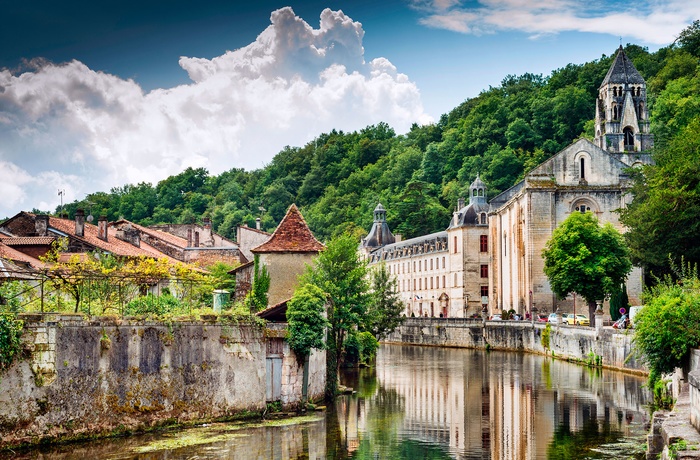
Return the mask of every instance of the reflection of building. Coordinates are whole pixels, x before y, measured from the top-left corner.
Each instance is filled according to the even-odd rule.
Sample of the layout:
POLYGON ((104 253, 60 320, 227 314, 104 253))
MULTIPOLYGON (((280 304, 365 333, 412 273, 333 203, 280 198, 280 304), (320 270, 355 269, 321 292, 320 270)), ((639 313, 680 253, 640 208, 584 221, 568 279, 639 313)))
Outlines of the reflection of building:
MULTIPOLYGON (((411 313, 432 316, 468 316, 480 310, 483 297, 492 313, 511 309, 523 314, 535 305, 542 311, 553 311, 558 303, 543 272, 544 260, 541 254, 553 231, 573 212, 593 212, 601 223, 609 222, 619 230, 623 230, 616 211, 626 206, 631 198, 627 193, 631 184, 626 168, 649 163, 651 158, 648 152, 654 142, 649 129, 645 82, 621 47, 600 87, 596 104, 595 140, 579 139, 529 172, 521 182, 486 202, 485 186, 478 177, 470 187, 470 203, 465 208, 461 202, 447 230, 401 242, 389 243, 370 234, 362 243, 370 263, 384 262, 399 281, 399 290, 411 313)), ((632 304, 638 304, 642 288, 642 270, 636 267, 628 278, 627 291, 632 304)), ((570 309, 569 301, 562 304, 570 309)))
POLYGON ((375 413, 381 413, 382 420, 398 421, 399 427, 383 426, 381 430, 398 430, 397 437, 442 446, 455 458, 530 459, 546 458, 556 430, 577 433, 592 426, 603 436, 605 430, 618 431, 629 437, 631 422, 640 428, 647 419, 642 378, 607 371, 604 377, 583 367, 538 356, 509 353, 484 353, 480 351, 421 347, 383 346, 377 358, 378 389, 375 394, 352 404, 349 412, 338 413, 343 425, 349 428, 345 433, 350 444, 355 446, 379 434, 373 431, 375 413), (397 394, 396 400, 387 405, 386 394, 397 394))

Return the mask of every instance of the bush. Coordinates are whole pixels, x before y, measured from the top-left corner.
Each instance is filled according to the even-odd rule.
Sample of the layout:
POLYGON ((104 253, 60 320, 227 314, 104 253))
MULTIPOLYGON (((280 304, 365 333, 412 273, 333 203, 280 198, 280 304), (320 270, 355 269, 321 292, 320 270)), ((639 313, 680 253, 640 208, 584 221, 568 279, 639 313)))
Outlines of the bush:
POLYGON ((22 347, 21 342, 21 337, 23 329, 23 323, 15 319, 13 315, 0 315, 0 373, 11 366, 15 359, 20 356, 22 347))
POLYGON ((676 272, 678 281, 674 281, 670 276, 658 281, 657 285, 646 292, 644 296, 645 305, 635 317, 635 347, 650 368, 649 382, 651 389, 663 374, 671 373, 677 367, 686 367, 691 349, 700 346, 700 281, 697 276, 697 269, 688 268, 676 272))
POLYGON ((374 358, 380 342, 369 332, 356 332, 356 331, 349 334, 344 343, 344 363, 351 366, 359 364, 369 364, 374 358))
POLYGON ((141 296, 129 302, 125 309, 125 315, 132 315, 160 316, 171 313, 176 313, 182 310, 182 305, 180 301, 173 296, 168 294, 159 296, 149 294, 145 296, 141 296))

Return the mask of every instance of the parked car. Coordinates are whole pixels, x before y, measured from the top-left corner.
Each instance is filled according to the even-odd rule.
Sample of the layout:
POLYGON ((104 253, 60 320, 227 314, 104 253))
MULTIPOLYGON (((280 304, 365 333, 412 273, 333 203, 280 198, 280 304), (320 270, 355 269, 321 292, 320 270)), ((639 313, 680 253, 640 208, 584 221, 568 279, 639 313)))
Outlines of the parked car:
POLYGON ((553 324, 557 324, 558 322, 557 314, 555 313, 551 313, 548 318, 548 322, 553 324))
POLYGON ((502 319, 501 314, 495 314, 488 318, 492 321, 501 321, 502 319))
POLYGON ((573 314, 565 313, 563 314, 562 315, 562 324, 574 325, 574 321, 573 314))
POLYGON ((536 318, 536 321, 539 322, 548 322, 548 316, 544 314, 538 314, 536 318))
POLYGON ((581 314, 577 314, 574 316, 573 314, 569 314, 566 320, 567 324, 572 325, 578 325, 589 326, 590 322, 589 318, 585 315, 581 314))

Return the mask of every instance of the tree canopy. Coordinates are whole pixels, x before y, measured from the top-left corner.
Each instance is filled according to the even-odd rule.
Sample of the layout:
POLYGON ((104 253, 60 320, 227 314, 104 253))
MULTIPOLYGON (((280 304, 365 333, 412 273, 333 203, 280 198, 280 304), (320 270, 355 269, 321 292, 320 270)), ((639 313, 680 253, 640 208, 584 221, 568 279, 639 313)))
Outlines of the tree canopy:
POLYGON ((572 293, 578 293, 590 303, 604 299, 616 291, 625 280, 631 268, 628 250, 621 235, 610 223, 600 226, 595 216, 589 212, 584 213, 574 212, 554 231, 543 252, 545 264, 544 271, 548 278, 553 292, 561 299, 572 293))

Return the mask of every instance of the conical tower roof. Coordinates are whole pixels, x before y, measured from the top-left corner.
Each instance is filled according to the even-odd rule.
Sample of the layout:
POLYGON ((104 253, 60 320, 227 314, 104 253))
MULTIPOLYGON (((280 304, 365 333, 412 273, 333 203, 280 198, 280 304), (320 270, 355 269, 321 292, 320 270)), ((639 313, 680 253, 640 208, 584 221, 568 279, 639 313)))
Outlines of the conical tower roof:
POLYGON ((324 245, 319 242, 311 232, 303 217, 294 203, 288 209, 286 214, 273 234, 266 242, 252 250, 253 253, 288 252, 292 252, 307 253, 311 252, 316 253, 324 249, 324 245))
POLYGON ((645 80, 637 70, 631 60, 626 55, 622 46, 620 46, 614 61, 601 84, 602 87, 608 84, 626 84, 630 83, 635 84, 644 84, 645 80))

